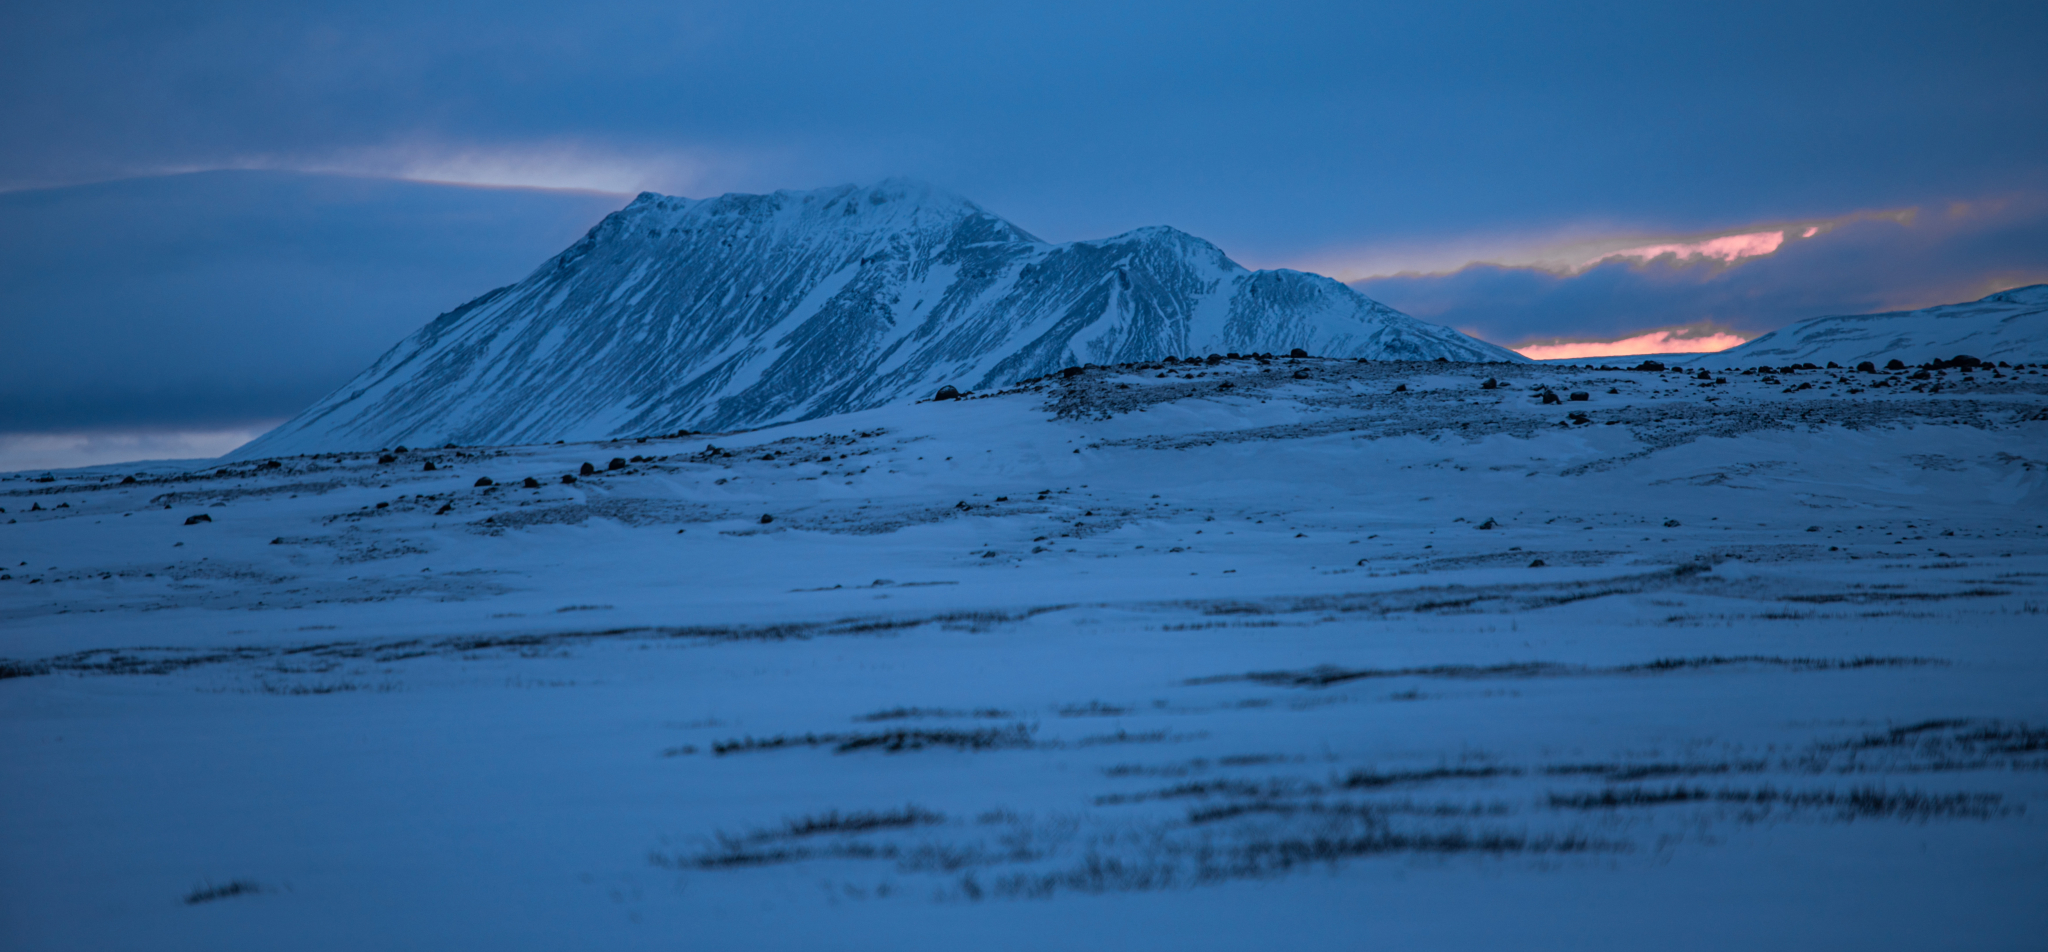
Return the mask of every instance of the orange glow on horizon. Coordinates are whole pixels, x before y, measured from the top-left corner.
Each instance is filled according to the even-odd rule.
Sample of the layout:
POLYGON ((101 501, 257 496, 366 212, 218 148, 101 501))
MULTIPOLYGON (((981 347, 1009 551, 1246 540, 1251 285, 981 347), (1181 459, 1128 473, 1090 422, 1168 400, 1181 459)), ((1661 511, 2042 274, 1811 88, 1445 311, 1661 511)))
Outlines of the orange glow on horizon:
MULTIPOLYGON (((1613 258, 1622 257, 1650 260, 1669 254, 1679 259, 1704 258, 1730 263, 1745 258, 1772 254, 1781 247, 1786 237, 1785 231, 1776 230, 1731 235, 1691 242, 1656 244, 1607 252, 1580 265, 1583 269, 1613 258)), ((1818 229, 1810 229, 1804 237, 1809 237, 1818 229)))
POLYGON ((1529 345, 1512 349, 1526 357, 1537 360, 1622 356, 1650 354, 1719 352, 1745 343, 1748 339, 1732 333, 1718 332, 1696 336, 1680 336, 1685 333, 1683 329, 1654 331, 1614 341, 1572 342, 1529 345))

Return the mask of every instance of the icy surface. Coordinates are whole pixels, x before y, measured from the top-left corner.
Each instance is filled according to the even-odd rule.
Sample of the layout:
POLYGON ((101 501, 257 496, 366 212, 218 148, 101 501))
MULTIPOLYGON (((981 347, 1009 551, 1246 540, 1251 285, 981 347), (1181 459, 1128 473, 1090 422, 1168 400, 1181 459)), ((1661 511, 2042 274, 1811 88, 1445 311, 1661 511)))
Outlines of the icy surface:
POLYGON ((107 471, 0 479, 0 733, 9 771, 0 825, 0 922, 9 949, 720 948, 2037 948, 2048 927, 2048 599, 2048 378, 2035 367, 1935 375, 1613 373, 1551 365, 1277 360, 1115 367, 958 401, 901 405, 744 433, 657 440, 305 456, 121 480, 107 471))
POLYGON ((344 387, 236 454, 241 458, 409 445, 490 444, 592 439, 760 425, 867 409, 931 395, 942 384, 973 391, 1007 385, 1074 365, 1232 352, 1290 352, 1387 359, 1522 360, 1510 351, 1401 314, 1327 277, 1286 270, 1249 272, 1207 242, 1171 228, 1153 227, 1098 241, 1050 245, 964 199, 916 183, 893 181, 879 185, 693 200, 646 193, 519 284, 495 290, 429 323, 344 387))

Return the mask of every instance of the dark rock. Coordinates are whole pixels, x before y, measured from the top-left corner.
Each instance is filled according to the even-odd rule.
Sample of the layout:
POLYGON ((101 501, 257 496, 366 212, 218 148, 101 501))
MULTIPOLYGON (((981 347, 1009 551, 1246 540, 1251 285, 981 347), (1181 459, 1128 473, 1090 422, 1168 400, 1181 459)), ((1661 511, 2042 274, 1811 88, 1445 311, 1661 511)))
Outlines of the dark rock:
POLYGON ((375 504, 375 509, 384 509, 389 507, 389 502, 381 502, 381 501, 375 504))
MULTIPOLYGON (((583 462, 579 469, 579 475, 585 476, 589 476, 596 473, 596 469, 594 465, 588 462, 583 462)), ((706 452, 716 452, 716 448, 712 447, 706 452)))
POLYGON ((1663 525, 1668 528, 1679 527, 1681 524, 1677 519, 1667 519, 1663 525))
POLYGON ((444 503, 443 507, 436 511, 436 515, 444 515, 453 510, 452 502, 450 503, 444 503))
POLYGON ((473 485, 476 487, 487 487, 493 485, 493 480, 488 477, 479 477, 473 485))
POLYGON ((1667 368, 1662 362, 1651 360, 1645 360, 1634 369, 1640 371, 1649 371, 1654 372, 1663 371, 1667 368))
MULTIPOLYGON (((1408 389, 1405 383, 1396 386, 1393 391, 1397 393, 1402 392, 1407 392, 1408 389)), ((1298 374, 1298 376, 1305 376, 1305 374, 1298 374)))
POLYGON ((1227 381, 1220 383, 1217 389, 1230 389, 1234 387, 1234 383, 1227 381))
POLYGON ((1560 404, 1563 402, 1554 392, 1546 390, 1542 392, 1540 402, 1544 405, 1549 405, 1560 404))
POLYGON ((774 518, 771 514, 763 514, 759 520, 761 524, 768 524, 773 522, 774 518))
POLYGON ((1870 361, 1863 361, 1856 365, 1856 371, 1864 373, 1875 373, 1877 369, 1874 363, 1870 361))
POLYGON ((1543 559, 1539 558, 1532 560, 1528 567, 1532 568, 1545 567, 1546 563, 1543 559))
POLYGON ((135 484, 139 481, 132 475, 124 477, 121 481, 121 485, 128 485, 135 484))
POLYGON ((564 474, 561 478, 561 483, 565 484, 573 484, 577 482, 577 477, 572 474, 564 474))
POLYGON ((1702 370, 1695 374, 1695 379, 1704 380, 1711 380, 1713 376, 1709 371, 1702 370))
POLYGON ((1069 366, 1061 371, 1062 378, 1072 378, 1081 375, 1084 371, 1083 367, 1075 366, 1069 366))
POLYGON ((1480 385, 1482 390, 1492 390, 1497 389, 1499 385, 1496 378, 1489 377, 1480 385))
POLYGON ((391 454, 387 453, 380 456, 378 459, 378 464, 390 464, 396 462, 396 457, 391 454))
POLYGON ((1297 347, 1290 350, 1289 357, 1294 358, 1305 358, 1309 356, 1305 349, 1297 347))
POLYGON ((1895 371, 1905 369, 1906 365, 1899 359, 1893 358, 1886 363, 1885 368, 1887 370, 1895 371))
POLYGON ((1569 394, 1569 400, 1582 402, 1590 400, 1590 395, 1586 392, 1573 392, 1569 394))
POLYGON ((614 471, 626 468, 628 464, 626 460, 622 458, 612 458, 607 465, 607 471, 614 471))
POLYGON ((278 460, 273 459, 266 461, 258 466, 259 469, 275 469, 282 468, 283 464, 278 460))
POLYGON ((1219 364, 1225 359, 1222 354, 1212 353, 1207 356, 1205 363, 1211 365, 1219 364))
POLYGON ((209 523, 212 521, 211 516, 203 513, 190 516, 185 520, 184 525, 188 526, 203 523, 209 523))
POLYGON ((284 544, 284 539, 281 537, 276 537, 268 544, 273 545, 280 545, 284 544))
POLYGON ((957 388, 951 385, 943 385, 934 395, 933 400, 947 400, 958 399, 961 395, 957 388))
POLYGON ((1491 530, 1499 527, 1499 523, 1493 518, 1490 517, 1476 527, 1481 530, 1491 530))
POLYGON ((526 488, 534 489, 535 488, 540 488, 541 484, 536 478, 530 476, 522 479, 522 485, 526 488))
POLYGON ((1306 370, 1297 370, 1291 375, 1293 379, 1309 379, 1310 375, 1306 370))
POLYGON ((431 472, 436 471, 438 467, 434 461, 429 460, 424 463, 422 471, 427 472, 431 472))

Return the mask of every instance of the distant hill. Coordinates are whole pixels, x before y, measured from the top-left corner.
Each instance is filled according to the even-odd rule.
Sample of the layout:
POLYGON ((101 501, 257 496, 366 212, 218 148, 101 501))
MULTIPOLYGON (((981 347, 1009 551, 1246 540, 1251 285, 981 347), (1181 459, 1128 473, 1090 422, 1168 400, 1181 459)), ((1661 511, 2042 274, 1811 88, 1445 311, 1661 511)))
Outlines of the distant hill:
POLYGON ((2037 362, 2048 360, 2048 285, 2031 285, 1993 294, 1973 302, 1937 306, 1919 310, 1807 319, 1725 351, 1559 359, 1545 362, 1580 364, 1625 364, 1651 359, 1671 364, 1710 363, 1721 367, 1834 362, 1849 368, 1864 360, 1882 364, 1894 358, 1913 365, 1966 354, 1986 361, 2037 362))

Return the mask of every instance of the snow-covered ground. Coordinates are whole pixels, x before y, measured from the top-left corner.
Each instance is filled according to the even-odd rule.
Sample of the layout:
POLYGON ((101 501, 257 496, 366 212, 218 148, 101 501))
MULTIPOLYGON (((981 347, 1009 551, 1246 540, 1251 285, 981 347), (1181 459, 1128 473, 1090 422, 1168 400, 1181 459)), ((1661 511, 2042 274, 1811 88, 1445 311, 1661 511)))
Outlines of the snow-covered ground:
POLYGON ((0 928, 10 949, 715 948, 2039 948, 2048 918, 2048 377, 2037 367, 1909 375, 1614 373, 1566 365, 1283 361, 1099 369, 1017 390, 686 439, 295 457, 192 472, 0 478, 0 730, 8 771, 0 823, 0 928))

